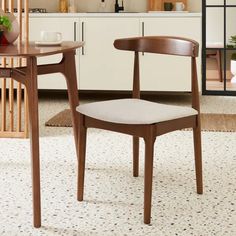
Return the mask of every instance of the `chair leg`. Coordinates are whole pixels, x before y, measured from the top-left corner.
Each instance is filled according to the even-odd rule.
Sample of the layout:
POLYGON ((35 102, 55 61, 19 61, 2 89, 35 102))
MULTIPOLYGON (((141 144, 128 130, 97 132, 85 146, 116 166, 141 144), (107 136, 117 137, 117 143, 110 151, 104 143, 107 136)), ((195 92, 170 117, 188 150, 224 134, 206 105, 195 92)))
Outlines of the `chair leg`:
POLYGON ((139 137, 133 136, 133 177, 138 177, 139 173, 139 137))
POLYGON ((79 125, 78 118, 78 113, 76 112, 76 108, 79 104, 78 91, 77 84, 76 73, 75 56, 73 51, 69 52, 63 53, 63 60, 64 66, 61 67, 64 68, 63 74, 64 73, 67 85, 68 95, 71 112, 72 124, 73 128, 76 151, 77 157, 78 155, 78 144, 77 146, 78 140, 78 129, 79 125))
POLYGON ((153 163, 154 145, 155 139, 151 138, 147 138, 146 140, 145 138, 145 160, 144 179, 144 222, 145 224, 149 224, 150 223, 151 213, 151 204, 152 192, 152 188, 153 168, 153 163))
POLYGON ((203 192, 203 188, 202 171, 202 158, 201 141, 201 132, 200 121, 197 127, 193 129, 194 146, 195 160, 195 166, 196 178, 197 192, 198 194, 202 194, 203 192))
POLYGON ((86 148, 86 143, 87 129, 84 125, 84 116, 80 114, 79 125, 79 130, 78 149, 79 154, 78 159, 78 182, 77 197, 78 201, 83 201, 84 185, 85 166, 86 148))
POLYGON ((219 50, 217 50, 216 55, 217 65, 218 69, 218 73, 220 82, 223 82, 222 73, 221 58, 221 51, 219 50))

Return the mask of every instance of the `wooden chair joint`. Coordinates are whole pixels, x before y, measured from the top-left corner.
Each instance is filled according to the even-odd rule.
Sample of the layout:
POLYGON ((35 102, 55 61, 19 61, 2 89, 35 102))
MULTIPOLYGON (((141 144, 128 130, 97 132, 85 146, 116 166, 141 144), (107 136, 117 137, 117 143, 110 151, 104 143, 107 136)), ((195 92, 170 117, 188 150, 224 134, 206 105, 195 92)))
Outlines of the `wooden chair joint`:
POLYGON ((38 72, 37 74, 39 75, 48 74, 59 73, 57 72, 63 73, 63 71, 62 66, 63 62, 59 62, 59 63, 44 65, 40 65, 36 68, 38 68, 38 72))
POLYGON ((8 68, 1 68, 0 71, 0 78, 10 78, 12 74, 12 69, 8 68))
POLYGON ((167 121, 156 124, 156 127, 155 132, 156 136, 159 136, 164 134, 167 133, 178 130, 188 128, 195 128, 197 125, 197 116, 189 116, 191 117, 187 117, 173 120, 169 121, 167 121))
POLYGON ((18 82, 24 84, 26 83, 26 75, 25 71, 21 69, 15 69, 17 68, 13 69, 12 69, 11 73, 12 71, 11 78, 12 78, 18 82))
POLYGON ((149 125, 143 125, 135 124, 131 125, 115 123, 99 120, 86 116, 85 117, 85 123, 84 123, 86 128, 98 128, 107 130, 121 133, 126 134, 132 135, 138 137, 144 137, 147 131, 147 129, 149 125))

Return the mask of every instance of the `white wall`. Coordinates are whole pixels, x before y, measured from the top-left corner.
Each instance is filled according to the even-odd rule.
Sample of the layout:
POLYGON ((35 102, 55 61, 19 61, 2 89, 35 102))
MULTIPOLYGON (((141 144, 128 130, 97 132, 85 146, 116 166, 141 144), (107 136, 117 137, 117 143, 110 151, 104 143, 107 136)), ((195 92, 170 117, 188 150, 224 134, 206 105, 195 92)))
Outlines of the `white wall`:
POLYGON ((201 4, 202 6, 201 2, 203 1, 199 0, 189 0, 188 2, 189 6, 189 10, 195 12, 201 12, 201 4))
MULTIPOLYGON (((206 41, 210 43, 214 42, 223 44, 224 40, 224 9, 222 8, 207 8, 206 15, 206 41)), ((226 40, 229 44, 229 40, 232 35, 236 35, 236 29, 235 25, 236 19, 236 9, 234 8, 228 8, 226 12, 226 40)), ((235 0, 228 0, 227 4, 235 4, 235 0)), ((214 3, 217 3, 222 4, 223 0, 214 0, 214 3)))
MULTIPOLYGON (((58 8, 59 0, 29 0, 30 7, 36 8, 37 7, 46 8, 48 12, 54 12, 58 11, 58 8)), ((147 9, 147 0, 124 0, 125 8, 126 11, 145 12, 147 9)), ((98 11, 99 4, 101 0, 75 0, 77 4, 79 12, 95 11, 98 11)), ((189 0, 189 10, 194 12, 198 12, 201 11, 201 0, 189 0)), ((114 11, 114 6, 115 0, 105 0, 105 1, 107 5, 107 10, 110 11, 114 11)))

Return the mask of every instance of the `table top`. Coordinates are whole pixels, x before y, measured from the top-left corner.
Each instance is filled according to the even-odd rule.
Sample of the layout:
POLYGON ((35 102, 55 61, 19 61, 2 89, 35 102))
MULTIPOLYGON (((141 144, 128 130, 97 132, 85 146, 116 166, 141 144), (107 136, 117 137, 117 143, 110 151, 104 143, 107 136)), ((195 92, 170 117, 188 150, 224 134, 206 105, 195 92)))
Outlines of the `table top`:
POLYGON ((83 46, 84 42, 63 41, 60 45, 52 46, 40 46, 36 44, 34 43, 36 42, 23 43, 19 45, 15 44, 12 44, 4 46, 0 46, 0 56, 7 57, 29 57, 34 56, 39 57, 57 54, 67 52, 73 50, 74 50, 83 46))

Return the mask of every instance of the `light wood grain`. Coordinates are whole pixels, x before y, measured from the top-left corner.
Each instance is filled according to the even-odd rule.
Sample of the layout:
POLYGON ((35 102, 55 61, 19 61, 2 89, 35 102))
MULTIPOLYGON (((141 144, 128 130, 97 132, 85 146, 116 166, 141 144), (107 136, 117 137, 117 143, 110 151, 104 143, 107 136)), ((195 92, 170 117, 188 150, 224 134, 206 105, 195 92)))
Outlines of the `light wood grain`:
POLYGON ((11 0, 9 2, 9 11, 11 12, 15 11, 13 10, 14 8, 14 2, 15 1, 11 0))
MULTIPOLYGON (((24 88, 22 84, 17 82, 16 89, 17 93, 16 100, 17 107, 15 116, 14 115, 14 86, 15 84, 12 78, 7 79, 3 77, 2 81, 1 94, 1 130, 0 137, 28 137, 28 105, 27 96, 24 92, 24 98, 22 98, 24 88), (24 119, 22 119, 23 109, 24 107, 24 119), (7 102, 9 102, 9 107, 5 107, 7 102), (7 88, 9 92, 6 98, 7 88), (9 81, 9 86, 7 86, 7 81, 9 81), (14 117, 17 117, 15 122, 14 117), (22 105, 24 102, 24 106, 22 105)), ((23 42, 28 42, 29 38, 29 16, 28 12, 29 2, 28 0, 16 0, 16 6, 14 6, 14 0, 5 0, 1 2, 2 9, 5 11, 14 12, 14 7, 17 7, 18 12, 17 14, 17 18, 19 25, 19 29, 20 33, 18 39, 18 44, 17 48, 22 50, 21 46, 23 42), (22 15, 22 9, 26 12, 22 15)), ((14 59, 13 57, 8 59, 8 65, 6 62, 6 58, 2 58, 2 67, 8 67, 12 68, 16 66, 21 66, 25 65, 24 59, 20 58, 14 59)), ((24 44, 27 45, 27 43, 24 44)))
POLYGON ((16 127, 17 131, 17 132, 21 132, 22 130, 21 131, 22 115, 22 87, 21 83, 18 83, 17 88, 17 129, 16 127))
MULTIPOLYGON (((14 129, 14 83, 13 79, 10 79, 9 90, 9 131, 13 131, 14 129)), ((13 61, 9 64, 13 65, 13 61)))
POLYGON ((18 44, 21 44, 22 42, 22 34, 23 30, 22 29, 22 0, 18 0, 17 3, 17 8, 18 12, 17 15, 19 26, 20 36, 19 34, 18 40, 18 44))
POLYGON ((1 115, 2 113, 1 118, 1 130, 4 131, 6 130, 6 80, 4 77, 2 80, 1 95, 1 115))
POLYGON ((13 131, 14 132, 7 131, 3 131, 5 132, 0 131, 0 137, 3 138, 10 138, 8 137, 15 138, 25 138, 25 136, 23 132, 19 132, 13 131))
POLYGON ((164 2, 172 2, 174 6, 174 7, 172 11, 175 11, 175 4, 176 2, 180 2, 184 3, 185 7, 184 11, 188 10, 188 0, 148 0, 148 11, 164 11, 164 2))
MULTIPOLYGON (((1 96, 1 131, 6 131, 6 79, 4 78, 2 79, 1 96)), ((6 0, 2 0, 2 7, 3 11, 6 11, 7 6, 7 2, 6 0)), ((2 67, 6 67, 6 58, 2 58, 2 67)))
POLYGON ((2 0, 2 9, 5 11, 7 7, 7 1, 6 0, 2 0))

